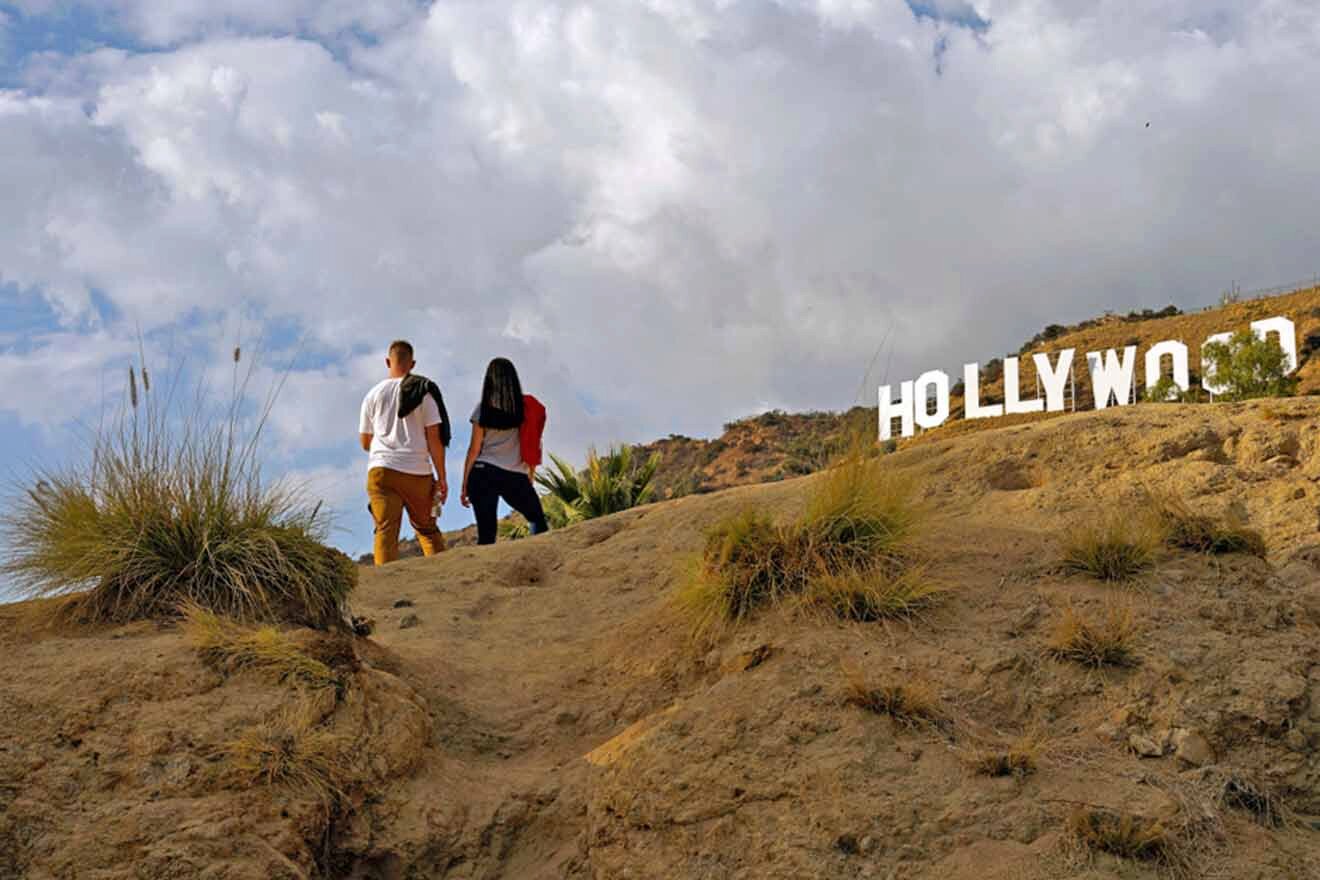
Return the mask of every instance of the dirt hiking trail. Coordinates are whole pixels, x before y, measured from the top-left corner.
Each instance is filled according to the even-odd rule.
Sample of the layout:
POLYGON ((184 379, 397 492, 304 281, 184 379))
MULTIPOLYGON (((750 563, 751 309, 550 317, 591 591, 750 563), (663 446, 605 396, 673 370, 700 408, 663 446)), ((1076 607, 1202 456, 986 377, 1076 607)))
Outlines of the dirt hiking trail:
POLYGON ((322 726, 351 744, 359 782, 333 810, 291 788, 227 786, 217 745, 282 709, 291 692, 254 672, 222 673, 203 664, 175 627, 150 623, 74 635, 30 634, 18 606, 0 609, 0 878, 509 878, 1008 880, 1193 877, 1269 880, 1320 876, 1320 425, 1311 399, 1218 406, 1147 405, 1080 414, 913 445, 884 461, 911 479, 930 514, 923 541, 948 598, 913 622, 854 624, 771 611, 715 642, 695 643, 671 598, 711 523, 750 506, 784 520, 801 510, 816 476, 667 501, 529 539, 364 570, 353 611, 376 619, 375 636, 346 645, 308 634, 308 645, 345 669, 347 685, 320 705, 322 726), (1059 542, 1067 526, 1116 508, 1134 510, 1144 490, 1175 491, 1197 512, 1242 516, 1268 540, 1269 558, 1164 551, 1150 573, 1123 587, 1058 572, 1059 542), (1051 657, 1044 645, 1063 614, 1099 615, 1119 605, 1136 621, 1134 664, 1100 671, 1051 657), (845 667, 879 684, 921 685, 934 696, 939 720, 909 724, 848 705, 845 667), (1078 843, 1077 816, 1109 817, 1157 843, 1116 853, 1078 843), (1037 744, 1034 772, 996 776, 978 772, 978 759, 1026 739, 1037 744))

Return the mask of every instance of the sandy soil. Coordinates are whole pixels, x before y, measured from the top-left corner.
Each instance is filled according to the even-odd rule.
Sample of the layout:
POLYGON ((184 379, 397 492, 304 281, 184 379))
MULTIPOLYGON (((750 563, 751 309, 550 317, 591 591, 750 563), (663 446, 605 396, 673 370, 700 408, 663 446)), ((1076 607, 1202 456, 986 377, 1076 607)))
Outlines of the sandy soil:
POLYGON ((1184 876, 1277 879, 1320 877, 1320 426, 1312 400, 1221 406, 1152 405, 1071 416, 918 444, 885 460, 913 477, 932 514, 926 537, 935 576, 952 589, 944 605, 913 623, 847 625, 770 613, 714 644, 693 643, 669 600, 707 525, 749 505, 786 518, 802 506, 813 477, 678 499, 495 548, 468 548, 365 572, 353 610, 376 618, 377 635, 356 645, 350 686, 324 712, 327 724, 354 739, 366 780, 331 814, 295 790, 227 788, 216 779, 215 744, 289 700, 289 691, 253 674, 223 676, 205 667, 171 627, 151 624, 72 636, 34 636, 21 627, 19 610, 0 608, 0 799, 0 878, 332 877, 371 878, 952 878, 1157 878, 1168 866, 1081 850, 1065 828, 1077 808, 1104 808, 1159 822, 1176 833, 1184 876), (1269 560, 1166 552, 1153 572, 1126 588, 1056 573, 1061 531, 1108 508, 1132 508, 1142 488, 1175 489, 1198 511, 1242 513, 1269 539, 1269 560), (1099 673, 1048 657, 1042 643, 1065 606, 1090 613, 1120 599, 1141 621, 1136 667, 1099 673), (845 704, 844 664, 878 682, 929 683, 946 720, 906 727, 845 704), (972 772, 971 758, 1029 732, 1043 741, 1036 773, 992 779, 972 772), (1248 785, 1275 798, 1285 820, 1274 824, 1229 794, 1248 785))

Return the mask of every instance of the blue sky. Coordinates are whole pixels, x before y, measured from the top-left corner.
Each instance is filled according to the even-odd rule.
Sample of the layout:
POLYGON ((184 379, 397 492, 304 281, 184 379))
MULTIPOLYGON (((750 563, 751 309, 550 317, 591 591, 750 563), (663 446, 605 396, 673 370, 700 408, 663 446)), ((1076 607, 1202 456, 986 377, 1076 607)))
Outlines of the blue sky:
MULTIPOLYGON (((902 376, 1013 350, 1042 326, 1114 309, 1206 304, 1234 280, 1249 288, 1310 276, 1319 269, 1320 117, 1312 86, 1320 74, 1320 8, 1302 0, 1173 0, 1153 8, 1111 0, 599 0, 456 0, 433 4, 404 0, 5 0, 0 10, 0 362, 0 452, 10 473, 75 454, 76 426, 114 401, 141 341, 156 373, 176 369, 223 384, 234 342, 265 357, 255 388, 286 382, 267 434, 270 471, 302 481, 340 515, 339 545, 357 554, 370 546, 354 427, 360 397, 381 375, 387 341, 406 336, 418 346, 419 369, 440 381, 460 426, 449 461, 456 485, 469 413, 490 357, 510 356, 549 409, 548 448, 579 462, 590 445, 717 432, 724 421, 764 409, 844 408, 882 380, 867 364, 902 376)), ((471 520, 451 502, 446 527, 471 520)))
POLYGON ((23 68, 30 55, 48 52, 67 56, 108 45, 132 44, 131 38, 124 34, 112 34, 104 25, 99 16, 67 10, 52 10, 46 14, 28 15, 12 4, 0 3, 0 14, 3 18, 4 43, 0 58, 0 67, 6 85, 20 82, 23 68))

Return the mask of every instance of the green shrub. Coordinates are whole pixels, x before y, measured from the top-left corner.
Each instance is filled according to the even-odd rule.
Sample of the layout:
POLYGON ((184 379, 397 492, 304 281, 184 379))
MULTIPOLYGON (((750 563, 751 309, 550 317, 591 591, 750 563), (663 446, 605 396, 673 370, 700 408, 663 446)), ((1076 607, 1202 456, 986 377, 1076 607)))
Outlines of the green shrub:
POLYGON ((1287 356, 1276 338, 1260 338, 1248 328, 1235 333, 1227 342, 1211 342, 1203 347, 1202 354, 1207 363, 1213 383, 1225 389, 1218 395, 1224 400, 1244 400, 1253 398, 1286 396, 1295 393, 1298 381, 1296 377, 1287 375, 1287 356))
POLYGON ((783 470, 788 475, 804 475, 822 471, 854 457, 866 458, 879 456, 885 451, 875 439, 875 411, 861 407, 856 407, 838 417, 822 415, 803 433, 792 438, 785 448, 783 470))
POLYGON ((598 455, 595 449, 589 450, 586 469, 580 473, 558 456, 550 455, 553 466, 536 475, 537 482, 562 504, 566 522, 595 518, 639 506, 653 500, 655 492, 654 478, 660 461, 660 453, 654 453, 643 462, 636 461, 633 447, 624 446, 610 449, 605 456, 598 455))
MULTIPOLYGON (((581 519, 579 514, 554 495, 542 495, 540 501, 550 530, 560 529, 581 519)), ((499 522, 498 529, 499 536, 508 540, 517 540, 531 536, 528 522, 519 514, 515 513, 499 522)))
POLYGON ((782 469, 787 475, 800 476, 815 473, 826 468, 839 457, 841 450, 837 443, 825 438, 809 436, 795 438, 789 443, 785 452, 785 459, 782 469))
POLYGON ((1184 391, 1174 381, 1171 376, 1162 376, 1152 387, 1145 392, 1145 399, 1152 402, 1167 402, 1190 403, 1201 402, 1202 398, 1198 389, 1193 386, 1184 391))
POLYGON ((263 482, 255 455, 260 428, 241 440, 236 405, 226 419, 182 418, 153 402, 148 386, 140 407, 135 382, 130 388, 132 405, 116 428, 100 433, 84 462, 39 474, 31 489, 15 493, 0 516, 0 570, 28 598, 60 597, 61 613, 78 622, 116 622, 173 615, 186 602, 236 619, 268 619, 326 627, 342 622, 345 599, 356 584, 357 568, 348 558, 320 543, 327 522, 289 485, 263 482))

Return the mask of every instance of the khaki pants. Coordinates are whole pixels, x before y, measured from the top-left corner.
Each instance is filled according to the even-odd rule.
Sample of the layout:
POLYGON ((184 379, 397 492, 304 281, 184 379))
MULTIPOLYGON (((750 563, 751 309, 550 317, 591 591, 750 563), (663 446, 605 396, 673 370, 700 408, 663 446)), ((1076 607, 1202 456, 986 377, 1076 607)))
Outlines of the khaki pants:
POLYGON ((432 509, 432 487, 435 479, 430 475, 414 475, 380 467, 369 469, 367 485, 370 506, 375 525, 374 548, 374 564, 380 566, 398 559, 398 543, 403 511, 406 509, 424 555, 429 556, 446 549, 444 538, 437 526, 432 509))

